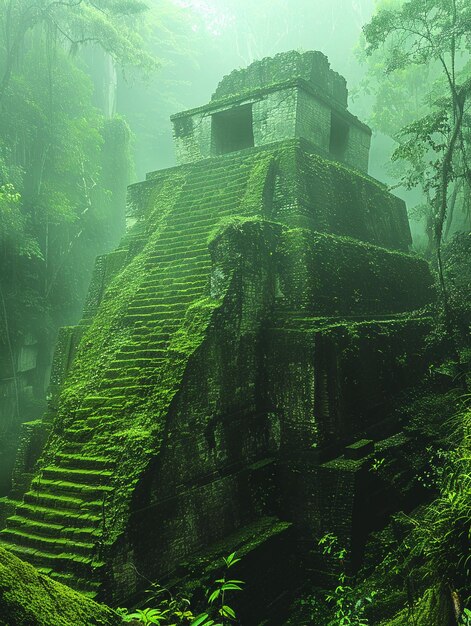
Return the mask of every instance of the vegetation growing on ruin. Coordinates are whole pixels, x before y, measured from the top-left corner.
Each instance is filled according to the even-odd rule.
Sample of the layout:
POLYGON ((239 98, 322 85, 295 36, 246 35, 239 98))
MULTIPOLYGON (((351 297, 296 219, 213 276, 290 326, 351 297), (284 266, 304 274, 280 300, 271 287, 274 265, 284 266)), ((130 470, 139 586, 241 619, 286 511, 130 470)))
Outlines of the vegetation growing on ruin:
POLYGON ((69 626, 73 624, 77 626, 114 626, 120 621, 114 611, 89 599, 67 587, 56 582, 43 574, 38 573, 35 568, 17 558, 4 549, 0 547, 0 625, 5 626, 25 626, 32 624, 39 626, 69 626))
POLYGON ((470 100, 471 9, 468 0, 256 0, 0 0, 0 539, 12 552, 0 548, 0 623, 9 626, 129 623, 200 626, 308 626, 469 626, 471 622, 471 415, 469 387, 471 377, 470 100), (374 126, 370 175, 367 166, 371 132, 354 114, 362 110, 374 126), (174 117, 177 163, 170 153, 169 115, 187 109, 174 117), (355 102, 347 107, 347 89, 338 69, 357 85, 355 102), (417 220, 411 240, 405 204, 391 192, 408 196, 409 215, 417 220), (86 596, 132 607, 118 614, 86 596), (247 133, 247 147, 235 150, 234 128, 247 133), (310 47, 318 37, 320 52, 283 52, 284 48, 310 47), (363 31, 359 56, 365 69, 358 68, 351 49, 363 31), (229 125, 218 137, 214 115, 229 125), (165 166, 139 183, 146 169, 165 166), (236 563, 246 584, 231 569, 236 563))

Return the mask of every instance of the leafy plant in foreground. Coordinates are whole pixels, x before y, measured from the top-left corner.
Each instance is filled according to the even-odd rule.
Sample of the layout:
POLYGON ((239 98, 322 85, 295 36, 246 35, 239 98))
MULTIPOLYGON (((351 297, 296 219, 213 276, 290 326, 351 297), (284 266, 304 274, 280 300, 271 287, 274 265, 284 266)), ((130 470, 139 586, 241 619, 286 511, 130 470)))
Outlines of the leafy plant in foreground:
POLYGON ((118 613, 126 623, 133 622, 137 622, 146 626, 149 624, 155 624, 169 626, 176 626, 179 624, 188 624, 195 617, 190 607, 190 601, 185 597, 178 595, 174 597, 167 589, 153 584, 157 589, 156 593, 153 589, 152 593, 159 595, 166 593, 168 597, 161 597, 156 608, 137 609, 131 613, 122 608, 118 609, 118 613))
POLYGON ((348 553, 346 549, 338 546, 338 538, 330 533, 328 533, 319 540, 318 544, 322 549, 323 555, 332 559, 340 565, 340 569, 335 588, 332 592, 326 595, 326 599, 333 609, 333 617, 327 626, 368 626, 369 622, 365 616, 365 612, 368 605, 372 603, 376 592, 373 591, 369 596, 364 597, 357 594, 354 589, 348 582, 345 565, 348 553))
POLYGON ((124 622, 132 622, 137 620, 142 624, 146 626, 150 624, 161 624, 166 618, 167 610, 162 610, 159 608, 155 609, 148 608, 144 609, 137 609, 132 613, 124 613, 123 609, 119 610, 124 622))
POLYGON ((236 620, 236 614, 234 610, 228 603, 227 596, 234 591, 241 591, 244 581, 228 578, 228 570, 241 560, 233 553, 223 559, 225 565, 222 577, 214 581, 213 587, 207 591, 207 607, 205 611, 195 617, 191 607, 190 600, 180 595, 174 596, 166 589, 158 585, 153 584, 150 591, 159 604, 154 608, 137 609, 130 613, 124 607, 116 610, 125 623, 136 623, 144 625, 155 624, 162 626, 177 626, 182 623, 191 626, 225 626, 229 623, 236 620), (169 594, 163 598, 162 594, 169 594))
POLYGON ((459 626, 471 626, 471 610, 466 608, 465 608, 462 614, 460 621, 459 626))
MULTIPOLYGON (((464 443, 456 450, 447 453, 447 464, 439 477, 438 496, 425 510, 420 519, 414 521, 413 538, 414 551, 417 556, 425 558, 431 577, 448 586, 456 592, 461 599, 461 603, 466 604, 469 600, 469 582, 471 575, 471 537, 469 526, 471 515, 471 455, 469 449, 469 436, 465 436, 464 443)), ((462 416, 464 432, 468 432, 471 421, 471 412, 467 411, 462 416)))
POLYGON ((215 581, 215 587, 208 597, 208 611, 198 616, 191 624, 191 626, 224 626, 228 623, 227 620, 231 621, 236 619, 236 615, 234 610, 231 606, 227 604, 227 594, 234 591, 241 591, 244 582, 240 580, 227 578, 227 571, 240 560, 233 551, 228 557, 224 557, 225 571, 223 576, 215 581), (220 619, 221 621, 214 621, 220 619))

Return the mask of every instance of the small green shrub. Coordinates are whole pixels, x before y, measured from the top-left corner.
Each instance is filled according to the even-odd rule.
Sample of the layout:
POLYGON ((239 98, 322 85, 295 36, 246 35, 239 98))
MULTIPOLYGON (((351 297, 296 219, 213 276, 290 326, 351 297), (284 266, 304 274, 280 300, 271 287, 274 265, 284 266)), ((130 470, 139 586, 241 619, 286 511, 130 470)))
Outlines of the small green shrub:
POLYGON ((346 560, 348 553, 346 549, 338 546, 338 539, 335 535, 328 533, 319 540, 318 544, 322 549, 323 555, 335 561, 340 567, 336 585, 333 591, 325 596, 327 603, 331 605, 333 613, 332 619, 329 621, 328 626, 368 626, 369 622, 365 614, 367 608, 373 601, 377 592, 373 591, 367 596, 361 595, 349 582, 346 572, 346 560))
POLYGON ((207 591, 207 606, 204 612, 195 616, 191 607, 191 603, 189 599, 180 595, 174 596, 166 589, 156 584, 152 585, 150 591, 153 597, 159 604, 154 608, 137 609, 131 612, 124 608, 116 610, 125 623, 133 623, 145 626, 152 624, 156 624, 160 626, 176 626, 184 624, 188 626, 224 626, 238 619, 235 612, 228 602, 228 595, 236 591, 242 591, 244 582, 240 580, 228 578, 227 571, 240 561, 235 552, 228 556, 223 558, 224 566, 223 575, 214 581, 214 585, 207 591))

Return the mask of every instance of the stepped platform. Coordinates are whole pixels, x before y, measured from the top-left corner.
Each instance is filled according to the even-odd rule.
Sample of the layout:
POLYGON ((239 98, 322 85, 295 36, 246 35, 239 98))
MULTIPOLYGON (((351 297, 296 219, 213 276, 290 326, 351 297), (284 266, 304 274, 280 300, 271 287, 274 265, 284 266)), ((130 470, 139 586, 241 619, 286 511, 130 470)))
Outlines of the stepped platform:
MULTIPOLYGON (((204 171, 188 172, 171 208, 157 195, 150 210, 168 215, 141 252, 139 275, 132 275, 130 293, 119 321, 119 333, 126 338, 108 349, 105 362, 98 372, 91 367, 88 375, 95 377, 92 388, 82 396, 73 408, 73 418, 66 419, 63 430, 52 442, 40 469, 24 499, 0 534, 0 544, 44 570, 56 579, 88 592, 97 592, 103 563, 100 559, 100 542, 104 541, 105 507, 114 489, 113 476, 122 451, 119 433, 126 432, 133 417, 146 402, 148 396, 172 370, 173 354, 171 348, 172 337, 184 323, 187 312, 191 304, 209 296, 211 262, 207 242, 212 229, 223 219, 237 214, 253 167, 253 157, 238 159, 237 173, 227 178, 231 165, 223 161, 204 171)), ((178 376, 173 387, 178 387, 178 376)))
POLYGON ((346 441, 331 442, 335 428, 351 439, 376 421, 381 393, 393 394, 400 385, 386 385, 386 371, 393 366, 402 385, 415 358, 406 343, 426 332, 426 318, 409 313, 430 301, 430 283, 427 265, 406 253, 410 232, 404 226, 404 205, 366 175, 324 158, 307 142, 299 138, 153 173, 129 190, 133 224, 117 251, 99 259, 81 326, 65 335, 56 356, 52 430, 32 483, 0 532, 0 544, 52 577, 94 597, 114 601, 134 594, 140 584, 135 569, 163 578, 190 555, 268 516, 279 516, 277 490, 280 484, 277 465, 263 460, 319 446, 333 453, 346 441), (343 379, 354 376, 360 354, 372 354, 387 334, 384 347, 392 356, 375 361, 381 374, 369 401, 365 376, 354 391, 343 379), (350 187, 352 192, 346 199, 343 189, 350 187))

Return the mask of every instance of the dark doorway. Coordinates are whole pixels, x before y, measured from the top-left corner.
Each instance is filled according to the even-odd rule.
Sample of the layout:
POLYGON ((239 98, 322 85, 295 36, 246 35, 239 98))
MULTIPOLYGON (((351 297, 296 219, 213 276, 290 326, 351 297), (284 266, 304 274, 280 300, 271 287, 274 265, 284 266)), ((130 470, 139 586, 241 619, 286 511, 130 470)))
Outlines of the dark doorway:
POLYGON ((214 155, 220 155, 252 147, 254 146, 252 105, 245 105, 240 107, 217 113, 212 116, 212 147, 214 155))
POLYGON ((348 142, 349 130, 348 123, 342 119, 339 115, 332 111, 331 116, 331 121, 330 142, 329 149, 330 153, 335 159, 340 161, 344 160, 346 150, 348 142))

